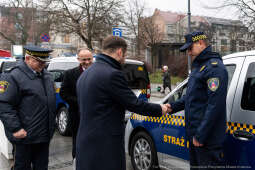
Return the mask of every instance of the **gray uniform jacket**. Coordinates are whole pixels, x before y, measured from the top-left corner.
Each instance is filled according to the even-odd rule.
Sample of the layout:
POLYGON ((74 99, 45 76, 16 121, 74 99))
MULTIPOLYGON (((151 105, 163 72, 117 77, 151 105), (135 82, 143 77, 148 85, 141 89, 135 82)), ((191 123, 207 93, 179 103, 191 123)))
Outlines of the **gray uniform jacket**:
POLYGON ((0 118, 4 125, 7 138, 13 143, 22 144, 40 143, 45 142, 49 142, 53 135, 55 127, 56 103, 55 96, 54 83, 50 73, 43 69, 42 75, 37 75, 22 61, 16 66, 7 73, 2 74, 0 81, 0 118), (27 133, 27 137, 20 139, 13 137, 13 133, 23 128, 27 133))

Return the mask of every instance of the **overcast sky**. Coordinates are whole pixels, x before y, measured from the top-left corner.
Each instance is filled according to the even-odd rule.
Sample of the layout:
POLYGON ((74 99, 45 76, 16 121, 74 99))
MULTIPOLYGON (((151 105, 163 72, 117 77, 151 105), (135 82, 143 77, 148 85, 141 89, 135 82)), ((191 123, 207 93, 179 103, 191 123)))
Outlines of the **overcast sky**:
MULTIPOLYGON (((235 9, 229 7, 224 9, 218 10, 211 10, 205 8, 205 6, 216 6, 222 3, 223 0, 190 0, 191 7, 191 15, 209 16, 214 17, 229 19, 238 19, 238 14, 235 9)), ((153 12, 155 8, 157 8, 161 10, 166 11, 178 12, 187 13, 188 7, 188 0, 145 0, 147 8, 148 6, 150 10, 148 11, 153 12)))

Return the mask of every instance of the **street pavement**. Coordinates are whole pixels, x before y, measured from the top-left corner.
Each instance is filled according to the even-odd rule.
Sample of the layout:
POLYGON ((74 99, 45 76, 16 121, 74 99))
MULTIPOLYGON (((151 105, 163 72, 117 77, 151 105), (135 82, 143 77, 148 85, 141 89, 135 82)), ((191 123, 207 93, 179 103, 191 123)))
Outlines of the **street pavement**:
MULTIPOLYGON (((70 137, 66 137, 62 136, 57 132, 56 132, 50 145, 49 166, 49 170, 73 170, 71 151, 72 149, 72 138, 70 137)), ((164 97, 165 95, 156 91, 157 86, 160 86, 160 84, 152 84, 151 90, 152 88, 151 98, 150 102, 154 102, 164 97)), ((0 155, 0 170, 10 170, 10 168, 13 162, 13 160, 7 160, 1 153, 0 155)), ((127 170, 133 170, 130 159, 129 155, 126 155, 126 166, 127 170)))

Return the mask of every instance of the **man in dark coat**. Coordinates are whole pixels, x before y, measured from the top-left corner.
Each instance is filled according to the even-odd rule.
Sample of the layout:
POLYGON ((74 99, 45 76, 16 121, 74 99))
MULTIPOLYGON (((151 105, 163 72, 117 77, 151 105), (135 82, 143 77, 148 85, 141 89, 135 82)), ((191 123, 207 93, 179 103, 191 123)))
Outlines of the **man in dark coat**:
POLYGON ((209 169, 207 168, 217 169, 222 163, 222 147, 225 135, 226 127, 226 99, 227 93, 228 75, 225 67, 219 54, 211 51, 211 47, 208 42, 207 36, 202 32, 193 32, 192 34, 188 34, 185 36, 186 42, 180 50, 184 51, 188 50, 188 55, 190 55, 192 59, 192 71, 189 77, 186 95, 178 101, 171 104, 172 113, 185 109, 185 116, 186 136, 190 143, 189 151, 190 155, 190 164, 191 169, 209 169))
POLYGON ((76 84, 79 77, 83 71, 87 69, 91 65, 93 61, 93 57, 91 52, 87 49, 78 49, 77 54, 78 58, 77 58, 80 63, 80 65, 79 66, 69 70, 65 71, 63 81, 61 85, 60 94, 63 99, 69 104, 69 110, 71 118, 72 132, 73 143, 72 154, 74 160, 75 158, 75 154, 76 146, 75 148, 76 142, 76 138, 79 125, 79 115, 78 111, 79 111, 77 100, 76 89, 76 84))
POLYGON ((0 118, 4 125, 6 135, 9 141, 13 144, 14 150, 14 161, 13 170, 29 170, 33 167, 36 170, 48 170, 48 165, 49 147, 50 141, 53 136, 55 127, 55 121, 56 107, 54 82, 50 73, 45 69, 46 61, 49 61, 49 54, 50 50, 34 46, 26 46, 24 49, 26 53, 25 57, 25 61, 22 61, 16 66, 7 72, 2 74, 0 82, 0 118))
POLYGON ((127 45, 124 39, 116 36, 108 36, 103 42, 103 52, 104 53, 97 55, 95 63, 84 72, 81 75, 77 83, 77 90, 78 102, 80 110, 80 123, 77 138, 76 148, 77 170, 126 170, 125 160, 124 139, 124 134, 125 126, 124 122, 125 110, 127 109, 131 111, 146 115, 155 116, 161 116, 163 111, 164 115, 168 109, 166 105, 161 105, 148 103, 138 99, 128 86, 127 82, 121 69, 121 64, 124 64, 127 45))

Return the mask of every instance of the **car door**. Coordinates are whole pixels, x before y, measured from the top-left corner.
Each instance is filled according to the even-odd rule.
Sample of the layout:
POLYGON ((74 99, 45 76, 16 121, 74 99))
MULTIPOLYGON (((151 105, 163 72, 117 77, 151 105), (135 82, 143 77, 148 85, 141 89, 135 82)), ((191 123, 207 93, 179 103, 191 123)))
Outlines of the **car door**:
POLYGON ((243 58, 241 62, 235 64, 240 65, 237 67, 242 67, 242 70, 238 70, 237 75, 234 75, 233 80, 231 83, 230 88, 236 85, 236 89, 229 89, 228 97, 233 97, 233 103, 229 113, 228 122, 227 137, 224 144, 224 156, 228 165, 238 169, 255 169, 255 161, 254 157, 255 149, 255 142, 254 138, 255 130, 255 56, 248 56, 243 58))
MULTIPOLYGON (((178 165, 178 163, 177 162, 181 163, 184 160, 188 160, 189 158, 188 150, 189 144, 186 140, 185 137, 185 127, 184 114, 184 110, 183 110, 176 113, 169 115, 160 117, 162 122, 160 125, 160 140, 157 148, 160 162, 160 165, 164 165, 167 167, 171 166, 172 167, 178 165), (182 161, 176 161, 180 157, 182 161), (175 160, 174 162, 172 161, 175 160)), ((187 80, 185 80, 183 84, 176 90, 170 95, 164 103, 177 101, 179 99, 184 95, 186 94, 187 84, 187 80)), ((180 165, 183 166, 183 164, 180 165)))

